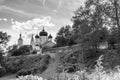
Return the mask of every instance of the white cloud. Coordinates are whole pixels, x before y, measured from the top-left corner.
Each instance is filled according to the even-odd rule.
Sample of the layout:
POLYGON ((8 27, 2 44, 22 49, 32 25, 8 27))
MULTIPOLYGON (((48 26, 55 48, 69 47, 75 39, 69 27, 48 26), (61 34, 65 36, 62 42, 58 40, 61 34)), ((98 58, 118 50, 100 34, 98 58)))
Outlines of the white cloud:
POLYGON ((49 21, 51 21, 51 17, 47 16, 49 17, 44 17, 43 19, 37 18, 35 18, 31 20, 29 20, 25 22, 20 22, 12 20, 11 21, 12 25, 12 29, 20 31, 32 31, 36 30, 41 29, 42 26, 49 27, 54 27, 55 25, 54 24, 49 21))
POLYGON ((8 19, 6 18, 0 18, 0 21, 8 21, 8 19))

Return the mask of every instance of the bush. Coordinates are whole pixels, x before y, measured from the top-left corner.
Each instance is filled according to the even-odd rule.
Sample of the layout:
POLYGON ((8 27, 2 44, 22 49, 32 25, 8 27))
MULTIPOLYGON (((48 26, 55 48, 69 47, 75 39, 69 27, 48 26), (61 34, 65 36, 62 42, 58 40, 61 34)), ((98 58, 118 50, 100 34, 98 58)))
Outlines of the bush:
POLYGON ((12 58, 14 59, 10 59, 6 60, 5 65, 5 67, 7 71, 7 73, 15 73, 21 69, 21 66, 23 63, 24 62, 22 58, 21 59, 17 58, 19 59, 15 58, 12 58))
POLYGON ((17 76, 23 76, 33 74, 35 74, 39 73, 40 74, 46 70, 49 64, 50 59, 51 59, 49 55, 43 55, 45 56, 38 55, 40 56, 35 56, 28 59, 24 61, 24 64, 22 64, 21 68, 22 69, 17 72, 17 76))
POLYGON ((24 76, 33 74, 32 71, 33 70, 21 70, 17 73, 16 77, 20 76, 24 76))
POLYGON ((0 67, 0 77, 4 76, 6 73, 6 69, 2 67, 1 69, 0 67))
POLYGON ((18 79, 15 80, 45 80, 41 77, 37 76, 33 75, 35 76, 31 75, 26 75, 28 76, 19 76, 18 79))
POLYGON ((12 56, 18 56, 23 55, 23 54, 22 50, 16 49, 18 50, 14 50, 11 55, 12 56))
MULTIPOLYGON (((107 70, 106 71, 102 65, 103 56, 100 56, 98 60, 95 62, 98 64, 95 65, 95 69, 90 72, 92 73, 87 72, 86 69, 84 69, 80 71, 74 72, 76 73, 71 74, 64 72, 58 74, 58 73, 54 75, 53 74, 50 78, 49 76, 47 80, 120 80, 120 66, 117 66, 114 71, 112 69, 110 72, 110 69, 108 73, 107 70)), ((32 75, 28 75, 26 76, 21 76, 16 80, 43 80, 43 78, 38 76, 32 75)))
POLYGON ((26 45, 24 46, 22 46, 18 49, 13 49, 11 52, 11 56, 15 56, 26 55, 30 54, 31 47, 26 45))
POLYGON ((37 51, 35 50, 30 54, 37 54, 37 51))

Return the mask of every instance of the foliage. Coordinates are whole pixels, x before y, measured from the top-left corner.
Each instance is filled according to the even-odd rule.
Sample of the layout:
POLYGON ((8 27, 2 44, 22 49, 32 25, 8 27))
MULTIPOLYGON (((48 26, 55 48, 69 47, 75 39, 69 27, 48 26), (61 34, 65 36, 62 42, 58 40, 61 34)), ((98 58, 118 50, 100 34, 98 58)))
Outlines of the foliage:
POLYGON ((10 39, 10 35, 7 35, 6 31, 4 34, 1 30, 0 32, 0 44, 7 44, 7 43, 10 39))
POLYGON ((4 59, 3 55, 5 51, 7 43, 10 39, 10 35, 7 35, 6 31, 5 33, 1 31, 0 32, 0 77, 4 75, 6 73, 6 69, 4 67, 4 59))
MULTIPOLYGON (((91 48, 95 48, 97 49, 102 42, 106 42, 107 40, 107 39, 109 32, 107 28, 105 26, 104 28, 104 23, 102 18, 103 16, 103 12, 101 11, 101 7, 103 6, 96 5, 95 8, 91 8, 91 5, 90 7, 86 6, 84 7, 80 7, 75 13, 75 14, 72 19, 73 23, 73 28, 74 36, 78 44, 79 43, 83 45, 81 46, 85 46, 83 48, 85 47, 86 49, 86 46, 90 48, 93 47, 91 48)), ((89 4, 91 4, 90 2, 89 4)))
MULTIPOLYGON (((119 80, 120 78, 120 70, 119 66, 116 67, 116 71, 112 71, 112 70, 109 72, 106 71, 102 65, 103 56, 102 54, 96 62, 98 63, 95 65, 95 69, 90 72, 90 73, 85 70, 87 69, 84 69, 80 71, 74 72, 76 73, 71 74, 64 72, 57 74, 59 73, 57 73, 49 78, 47 79, 50 80, 119 80)), ((40 80, 43 79, 42 77, 33 75, 29 75, 27 76, 22 76, 15 80, 19 80, 23 79, 21 80, 25 79, 23 80, 33 79, 38 80, 39 77, 40 80)))
POLYGON ((0 70, 0 77, 4 76, 6 73, 6 69, 3 67, 1 67, 0 70))
POLYGON ((25 45, 23 46, 19 47, 21 48, 15 49, 14 48, 10 51, 8 52, 11 52, 11 56, 17 56, 30 54, 31 48, 30 46, 25 45))
POLYGON ((7 43, 10 39, 10 35, 8 35, 5 31, 5 33, 1 31, 0 32, 0 60, 1 58, 0 63, 1 63, 2 58, 3 60, 2 55, 3 55, 2 52, 3 54, 6 47, 7 43))
POLYGON ((119 15, 120 11, 120 6, 119 8, 120 4, 119 5, 120 1, 118 0, 87 0, 85 4, 85 6, 89 8, 92 7, 97 9, 101 11, 99 12, 102 12, 102 17, 103 25, 104 27, 108 27, 110 32, 108 38, 109 49, 110 48, 115 48, 115 44, 119 44, 120 40, 120 35, 119 37, 120 33, 120 19, 119 21, 120 13, 119 15))
POLYGON ((9 73, 15 73, 20 70, 22 65, 24 62, 26 58, 21 56, 22 57, 18 57, 14 58, 16 57, 12 58, 9 58, 5 59, 5 68, 8 74, 9 73))
POLYGON ((19 78, 15 80, 43 80, 43 78, 36 75, 29 75, 25 76, 19 76, 19 78))
POLYGON ((59 30, 55 39, 56 45, 58 47, 71 45, 75 44, 73 37, 72 38, 71 27, 69 25, 65 25, 67 26, 63 27, 59 30))
POLYGON ((29 58, 26 60, 24 62, 21 66, 21 69, 17 72, 17 76, 23 76, 32 74, 36 74, 39 73, 40 74, 46 70, 49 64, 49 60, 51 59, 49 55, 43 55, 45 56, 40 55, 42 56, 37 57, 39 56, 29 58))

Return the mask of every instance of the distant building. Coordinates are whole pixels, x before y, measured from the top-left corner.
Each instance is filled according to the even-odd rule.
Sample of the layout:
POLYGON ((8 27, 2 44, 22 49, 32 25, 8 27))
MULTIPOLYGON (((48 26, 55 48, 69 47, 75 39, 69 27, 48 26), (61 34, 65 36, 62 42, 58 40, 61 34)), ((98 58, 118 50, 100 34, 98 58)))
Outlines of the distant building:
POLYGON ((18 48, 22 46, 23 44, 22 34, 19 35, 18 44, 18 48))
MULTIPOLYGON (((39 55, 39 53, 40 53, 42 48, 45 47, 50 48, 54 46, 55 44, 56 43, 52 42, 52 38, 53 38, 51 34, 47 35, 49 34, 44 30, 44 26, 43 29, 41 32, 40 31, 38 35, 37 33, 34 37, 33 33, 30 41, 30 46, 32 46, 32 49, 37 51, 39 55)), ((20 36, 18 40, 18 48, 22 46, 23 46, 23 42, 22 35, 21 33, 20 36)))
POLYGON ((45 47, 49 48, 54 46, 55 44, 56 43, 52 42, 52 38, 53 38, 51 34, 50 33, 48 37, 48 33, 44 30, 44 26, 43 29, 40 33, 39 31, 39 34, 37 34, 34 36, 32 35, 30 43, 30 45, 32 45, 33 50, 37 50, 37 51, 41 50, 41 48, 45 47))

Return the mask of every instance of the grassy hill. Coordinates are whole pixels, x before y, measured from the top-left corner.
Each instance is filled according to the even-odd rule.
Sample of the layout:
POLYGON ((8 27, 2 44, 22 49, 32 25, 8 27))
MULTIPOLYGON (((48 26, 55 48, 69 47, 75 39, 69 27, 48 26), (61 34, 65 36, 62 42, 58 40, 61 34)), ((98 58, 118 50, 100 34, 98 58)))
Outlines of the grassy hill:
POLYGON ((12 74, 17 73, 17 75, 25 75, 34 74, 38 74, 39 72, 39 74, 45 71, 47 68, 49 64, 49 62, 51 58, 49 55, 36 55, 32 56, 22 56, 14 57, 10 57, 5 60, 5 63, 6 73, 11 73, 12 74))
MULTIPOLYGON (((32 74, 35 75, 39 75, 45 78, 50 77, 57 73, 63 72, 64 71, 68 71, 66 72, 71 73, 82 69, 86 67, 88 67, 90 69, 89 67, 93 67, 96 63, 97 58, 98 60, 99 55, 104 55, 103 64, 103 65, 106 69, 110 69, 116 67, 114 66, 120 65, 120 59, 119 50, 107 50, 93 51, 88 51, 86 54, 86 59, 83 63, 81 60, 82 58, 82 54, 81 50, 73 51, 69 50, 72 48, 67 49, 66 47, 58 50, 60 51, 55 53, 49 52, 50 50, 46 52, 43 53, 46 55, 31 55, 21 56, 13 57, 9 57, 5 59, 5 65, 6 73, 15 74, 17 75, 15 76, 26 75, 32 74)), ((72 49, 74 49, 73 47, 72 49)), ((78 48, 79 50, 79 47, 78 48)))

